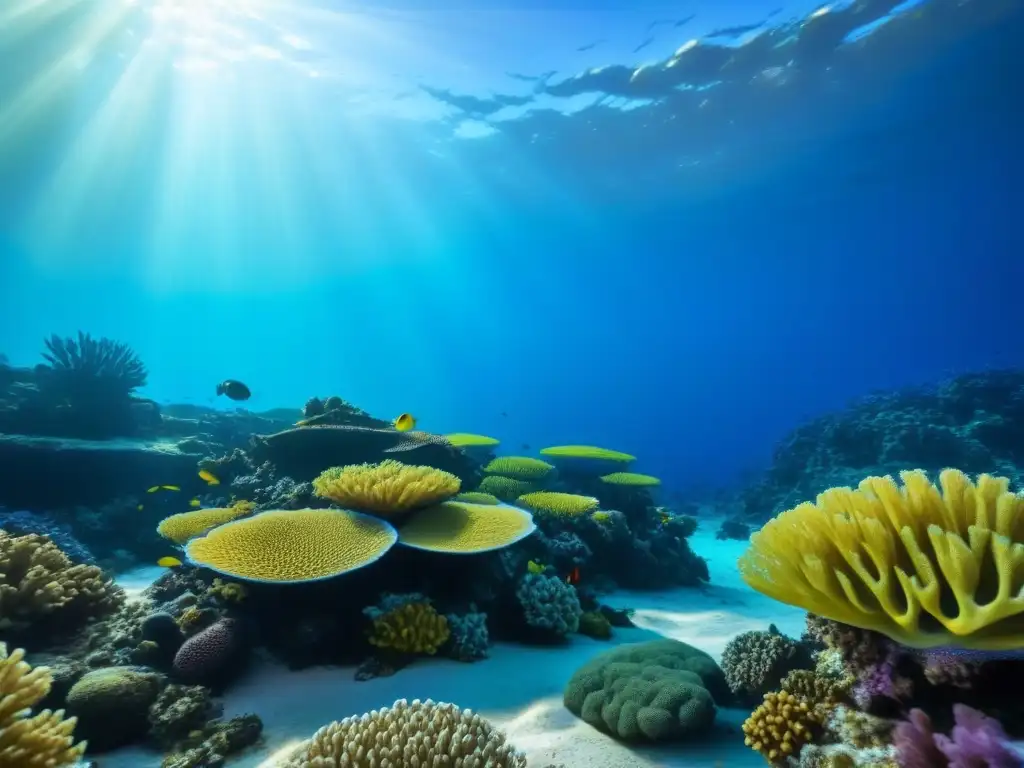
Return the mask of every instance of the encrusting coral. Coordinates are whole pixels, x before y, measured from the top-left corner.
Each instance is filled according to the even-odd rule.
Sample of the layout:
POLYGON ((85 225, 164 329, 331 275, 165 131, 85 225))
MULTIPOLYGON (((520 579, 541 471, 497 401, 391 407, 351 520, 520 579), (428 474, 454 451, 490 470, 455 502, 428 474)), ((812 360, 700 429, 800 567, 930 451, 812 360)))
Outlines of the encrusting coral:
POLYGON ((313 482, 314 494, 344 507, 388 517, 399 515, 411 510, 436 504, 457 494, 462 483, 456 475, 428 466, 412 466, 390 459, 376 464, 364 464, 336 467, 323 471, 313 482))
POLYGON ((8 635, 31 631, 44 625, 49 629, 71 630, 78 627, 91 618, 107 615, 117 610, 125 601, 124 591, 106 578, 98 566, 76 565, 47 537, 38 535, 12 536, 0 529, 0 631, 8 635))
POLYGON ((318 730, 311 739, 299 746, 286 762, 287 768, 331 768, 338 765, 353 768, 376 768, 380 766, 459 766, 463 768, 526 768, 526 758, 506 742, 504 735, 484 719, 469 710, 460 710, 455 704, 415 700, 410 703, 403 699, 389 707, 334 722, 318 730))
POLYGON ((33 716, 30 710, 46 697, 52 685, 52 677, 47 667, 32 668, 24 660, 24 649, 16 649, 8 656, 6 644, 0 642, 0 768, 54 768, 75 764, 86 750, 85 742, 76 744, 73 734, 77 720, 73 717, 65 719, 63 711, 44 710, 33 716))
POLYGON ((1024 497, 1008 491, 1009 480, 980 474, 975 484, 960 470, 946 469, 938 476, 941 493, 921 470, 901 472, 902 489, 889 477, 868 477, 856 489, 832 488, 819 495, 816 503, 804 503, 772 519, 751 538, 751 548, 739 559, 739 571, 748 585, 769 596, 842 623, 877 631, 904 645, 919 648, 950 645, 979 650, 1017 649, 1024 640, 1020 616, 1024 611, 1024 497))
POLYGON ((569 518, 581 516, 593 511, 599 506, 599 500, 594 497, 558 492, 540 491, 519 496, 518 503, 523 505, 538 513, 552 516, 569 518))

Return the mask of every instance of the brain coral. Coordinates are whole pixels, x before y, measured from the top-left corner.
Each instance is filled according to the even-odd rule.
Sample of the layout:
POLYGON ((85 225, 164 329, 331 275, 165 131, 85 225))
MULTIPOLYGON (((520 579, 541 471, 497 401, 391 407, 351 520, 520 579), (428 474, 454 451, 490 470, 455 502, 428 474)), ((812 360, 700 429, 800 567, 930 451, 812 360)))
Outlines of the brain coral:
POLYGON ((597 498, 567 493, 542 491, 521 495, 517 502, 528 507, 536 512, 558 517, 577 517, 597 509, 599 502, 597 498))
POLYGON ((73 734, 76 718, 63 719, 63 711, 44 710, 32 717, 30 712, 50 691, 53 677, 47 667, 31 668, 24 660, 24 649, 16 649, 8 656, 6 644, 0 642, 0 768, 54 768, 76 764, 86 749, 86 743, 75 744, 73 734))
POLYGON ((12 536, 0 529, 0 631, 9 637, 13 634, 41 630, 72 630, 93 617, 110 614, 124 603, 124 591, 105 578, 98 566, 76 565, 47 537, 38 535, 12 536))
POLYGON ((102 751, 119 747, 141 738, 149 729, 148 710, 160 692, 161 678, 157 674, 130 667, 109 667, 90 671, 71 687, 67 695, 67 708, 78 720, 77 733, 88 739, 91 749, 102 751))
POLYGON ((424 550, 457 554, 472 554, 503 548, 519 541, 532 533, 536 527, 530 513, 508 505, 472 504, 457 502, 446 502, 419 512, 399 529, 399 542, 404 545, 424 550))
POLYGON ((649 487, 661 485, 660 479, 656 477, 639 473, 627 472, 616 472, 603 476, 599 479, 608 484, 615 485, 639 487, 649 487))
POLYGON ((751 546, 738 562, 740 573, 748 585, 769 596, 845 624, 876 631, 904 645, 920 648, 950 645, 982 650, 1018 649, 1024 639, 1024 496, 1009 492, 1007 479, 981 475, 974 484, 959 470, 945 469, 939 476, 940 489, 932 485, 923 471, 901 472, 902 488, 890 477, 868 477, 856 489, 832 488, 819 495, 815 504, 803 503, 771 520, 751 538, 751 546))
POLYGON ((459 478, 450 473, 427 466, 410 466, 390 459, 377 464, 363 464, 332 468, 324 471, 313 482, 314 493, 339 505, 384 516, 398 515, 414 509, 435 504, 458 493, 461 485, 459 478))
POLYGON ((554 466, 544 461, 530 457, 512 456, 504 456, 493 459, 482 469, 485 473, 503 476, 519 480, 532 481, 543 480, 554 470, 554 466))
POLYGON ((326 579, 366 566, 385 554, 397 540, 397 533, 387 522, 351 511, 328 509, 290 511, 270 511, 224 524, 187 543, 185 553, 191 562, 229 576, 250 581, 289 583, 326 579))
POLYGON ((725 689, 723 674, 710 656, 686 644, 670 640, 656 640, 648 642, 626 645, 601 653, 575 672, 565 688, 563 702, 569 710, 589 724, 619 739, 632 742, 678 740, 693 737, 705 732, 715 719, 716 707, 710 689, 725 689))
POLYGON ((486 493, 494 496, 503 501, 512 502, 524 494, 537 490, 537 485, 530 482, 497 475, 491 475, 483 478, 479 485, 478 492, 486 493))
POLYGON ((325 726, 296 750, 287 763, 287 768, 330 768, 334 766, 353 768, 382 768, 392 766, 451 766, 461 768, 526 768, 526 758, 506 742, 504 735, 479 716, 468 710, 461 710, 454 704, 415 700, 410 703, 403 699, 390 706, 359 716, 352 716, 325 726))
POLYGON ((236 653, 240 646, 240 628, 236 620, 229 618, 221 618, 213 624, 187 639, 178 650, 173 661, 173 668, 176 675, 185 682, 207 684, 216 681, 231 665, 236 653))
POLYGON ((254 508, 241 503, 227 508, 217 508, 199 509, 173 515, 163 519, 157 526, 157 532, 163 537, 180 545, 185 544, 188 540, 224 523, 240 518, 250 513, 254 508))

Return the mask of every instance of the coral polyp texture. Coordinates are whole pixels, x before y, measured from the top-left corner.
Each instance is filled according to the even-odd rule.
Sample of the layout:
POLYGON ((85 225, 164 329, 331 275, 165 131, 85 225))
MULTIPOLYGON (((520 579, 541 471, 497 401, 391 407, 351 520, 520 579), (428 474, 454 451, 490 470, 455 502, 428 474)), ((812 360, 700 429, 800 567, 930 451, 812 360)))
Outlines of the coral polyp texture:
POLYGON ((812 738, 823 722, 823 715, 807 699, 786 691, 765 694, 763 702, 742 725, 746 745, 764 756, 771 765, 783 765, 786 758, 797 754, 803 745, 812 738))
POLYGON ((512 502, 524 494, 538 490, 537 484, 500 475, 489 475, 482 479, 478 488, 477 492, 492 495, 503 501, 512 502))
POLYGON ((124 591, 107 579, 98 567, 89 565, 76 565, 47 537, 38 535, 12 536, 0 529, 0 633, 28 632, 37 629, 69 630, 77 628, 90 619, 115 612, 124 603, 124 591))
POLYGON ((638 487, 651 487, 661 485, 661 480, 654 476, 630 472, 616 472, 600 477, 601 481, 611 485, 638 487))
POLYGON ((476 491, 459 493, 452 501, 474 504, 496 505, 500 503, 500 499, 492 494, 476 491))
POLYGON ((470 504, 459 502, 446 502, 419 512, 399 528, 399 542, 403 545, 429 551, 457 554, 472 554, 504 548, 519 541, 533 533, 536 528, 532 516, 524 510, 509 505, 470 504))
POLYGON ((453 474, 427 466, 412 466, 390 459, 376 464, 370 463, 331 468, 321 473, 313 482, 314 494, 342 506, 384 516, 398 515, 448 499, 460 491, 461 481, 453 474))
POLYGON ((458 766, 462 768, 526 768, 526 757, 506 741, 504 735, 483 718, 469 710, 460 710, 455 704, 415 700, 411 702, 402 699, 387 707, 358 716, 349 717, 323 727, 309 740, 296 749, 286 764, 286 768, 330 768, 338 765, 353 768, 381 768, 385 766, 458 766))
POLYGON ((74 743, 75 718, 64 718, 62 711, 44 710, 33 716, 31 712, 50 692, 53 679, 48 667, 33 668, 24 661, 24 649, 16 649, 8 655, 7 646, 0 641, 0 768, 56 768, 75 764, 85 751, 86 743, 74 743))
POLYGON ((739 559, 739 571, 748 585, 773 598, 845 624, 876 631, 904 645, 919 648, 953 645, 978 650, 1018 649, 1024 640, 1024 496, 1009 492, 1007 479, 981 474, 975 483, 959 470, 947 469, 940 474, 937 488, 922 470, 900 472, 902 488, 890 477, 868 477, 857 488, 831 488, 818 496, 816 503, 804 503, 776 517, 752 536, 750 549, 739 559))
POLYGON ((347 510, 321 509, 304 509, 291 511, 275 510, 227 523, 189 541, 184 550, 191 563, 240 579, 261 582, 294 583, 326 579, 364 567, 382 557, 396 542, 397 534, 390 524, 383 520, 347 510))
POLYGON ((575 517, 589 513, 596 509, 599 505, 598 499, 594 497, 558 492, 540 491, 523 495, 518 498, 518 503, 527 507, 537 513, 557 517, 575 517))
POLYGON ((369 635, 369 642, 373 646, 405 654, 420 654, 433 655, 450 638, 450 631, 446 617, 438 613, 426 599, 413 599, 384 611, 368 609, 372 616, 372 625, 369 635))
POLYGON ((547 478, 554 469, 552 464, 532 457, 510 456, 504 456, 493 459, 482 469, 485 473, 502 476, 518 480, 529 481, 539 481, 547 478))
POLYGON ((192 538, 198 536, 215 527, 247 515, 254 509, 247 504, 241 503, 224 508, 215 508, 199 509, 172 515, 160 521, 157 527, 158 534, 167 539, 177 544, 182 545, 192 538))

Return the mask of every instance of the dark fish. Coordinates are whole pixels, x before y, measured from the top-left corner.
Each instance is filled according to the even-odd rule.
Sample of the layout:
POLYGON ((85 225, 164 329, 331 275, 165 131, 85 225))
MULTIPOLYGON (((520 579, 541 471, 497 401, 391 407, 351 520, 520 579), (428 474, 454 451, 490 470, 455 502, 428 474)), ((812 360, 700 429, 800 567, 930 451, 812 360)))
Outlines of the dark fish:
POLYGON ((229 379, 217 385, 216 392, 218 396, 225 395, 232 400, 239 401, 243 401, 251 398, 251 391, 245 384, 239 381, 229 379))

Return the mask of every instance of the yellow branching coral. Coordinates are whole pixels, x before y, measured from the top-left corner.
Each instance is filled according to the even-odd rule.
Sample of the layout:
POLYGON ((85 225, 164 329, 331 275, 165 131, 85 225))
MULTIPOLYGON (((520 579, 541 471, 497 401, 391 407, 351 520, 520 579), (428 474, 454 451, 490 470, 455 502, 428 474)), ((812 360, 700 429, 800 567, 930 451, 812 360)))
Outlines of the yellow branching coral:
POLYGON ((478 491, 474 492, 459 493, 452 501, 474 504, 479 504, 496 505, 500 503, 500 499, 494 495, 478 491))
POLYGON ((494 438, 482 435, 467 433, 452 433, 445 436, 450 444, 459 448, 473 448, 492 447, 499 444, 499 440, 494 438))
POLYGON ((346 510, 322 509, 306 509, 291 511, 269 511, 221 525, 203 536, 191 539, 184 549, 191 562, 231 577, 252 581, 292 583, 326 579, 366 566, 383 556, 397 540, 397 533, 386 521, 346 510))
POLYGON ((552 464, 532 457, 512 456, 504 456, 493 459, 482 469, 486 473, 526 481, 536 481, 543 480, 555 469, 552 464))
POLYGON ((215 527, 250 514, 254 507, 250 507, 245 501, 225 508, 217 508, 199 509, 172 515, 162 520, 157 527, 158 534, 167 539, 181 546, 190 539, 203 533, 215 527))
POLYGON ((75 764, 85 751, 86 743, 74 744, 73 732, 77 718, 63 718, 64 712, 44 710, 31 717, 31 710, 50 692, 52 677, 47 667, 31 668, 24 660, 24 651, 16 648, 9 656, 5 644, 0 641, 0 768, 54 768, 75 764))
POLYGON ((569 459, 585 459, 626 463, 634 461, 636 457, 627 453, 594 446, 579 445, 549 446, 539 451, 541 455, 554 458, 569 459))
POLYGON ((542 491, 526 494, 518 498, 518 502, 528 507, 536 512, 553 516, 572 517, 583 515, 596 509, 599 503, 597 498, 567 493, 542 491))
POLYGON ((363 464, 332 468, 324 471, 313 482, 314 493, 341 506, 385 516, 396 515, 440 502, 459 493, 461 482, 455 475, 429 466, 410 466, 394 460, 386 460, 378 464, 363 464))
POLYGON ((473 554, 503 548, 519 541, 532 533, 536 528, 532 516, 527 512, 514 506, 482 504, 469 504, 458 502, 446 502, 418 513, 399 529, 399 542, 404 545, 424 550, 454 554, 473 554))
POLYGON ((351 716, 323 727, 308 741, 299 746, 286 762, 287 768, 329 768, 335 766, 354 768, 376 768, 380 766, 461 766, 465 768, 526 768, 526 757, 507 743, 503 734, 478 715, 449 703, 436 703, 428 699, 424 702, 400 700, 393 705, 358 716, 351 716))
POLYGON ((486 493, 492 495, 503 501, 511 502, 525 494, 538 490, 538 486, 530 482, 497 475, 491 475, 483 478, 477 492, 486 493))
POLYGON ((408 602, 384 613, 373 620, 368 642, 377 647, 407 654, 424 654, 433 655, 448 639, 450 635, 447 619, 441 615, 428 602, 408 602))
POLYGON ((37 535, 13 536, 0 529, 0 632, 28 630, 42 621, 58 623, 70 628, 91 618, 112 613, 124 603, 124 591, 106 578, 98 567, 87 565, 75 565, 48 537, 37 535))
POLYGON ((742 727, 745 737, 745 744, 764 756, 771 765, 784 765, 787 757, 797 755, 803 744, 809 741, 822 723, 822 714, 807 700, 792 693, 782 691, 765 694, 763 703, 747 718, 742 727))
POLYGON ((952 644, 978 650, 1017 649, 1024 638, 1024 496, 1009 492, 1007 479, 981 475, 974 484, 960 470, 946 469, 939 475, 940 492, 921 470, 901 472, 902 488, 890 477, 868 477, 857 488, 831 488, 818 496, 816 503, 804 503, 772 519, 752 537, 750 549, 739 559, 739 571, 748 585, 773 598, 845 624, 877 631, 904 645, 921 648, 952 644))
POLYGON ((652 476, 638 473, 628 472, 616 472, 601 477, 600 479, 607 484, 616 485, 638 487, 647 487, 658 486, 662 483, 659 478, 652 476))

